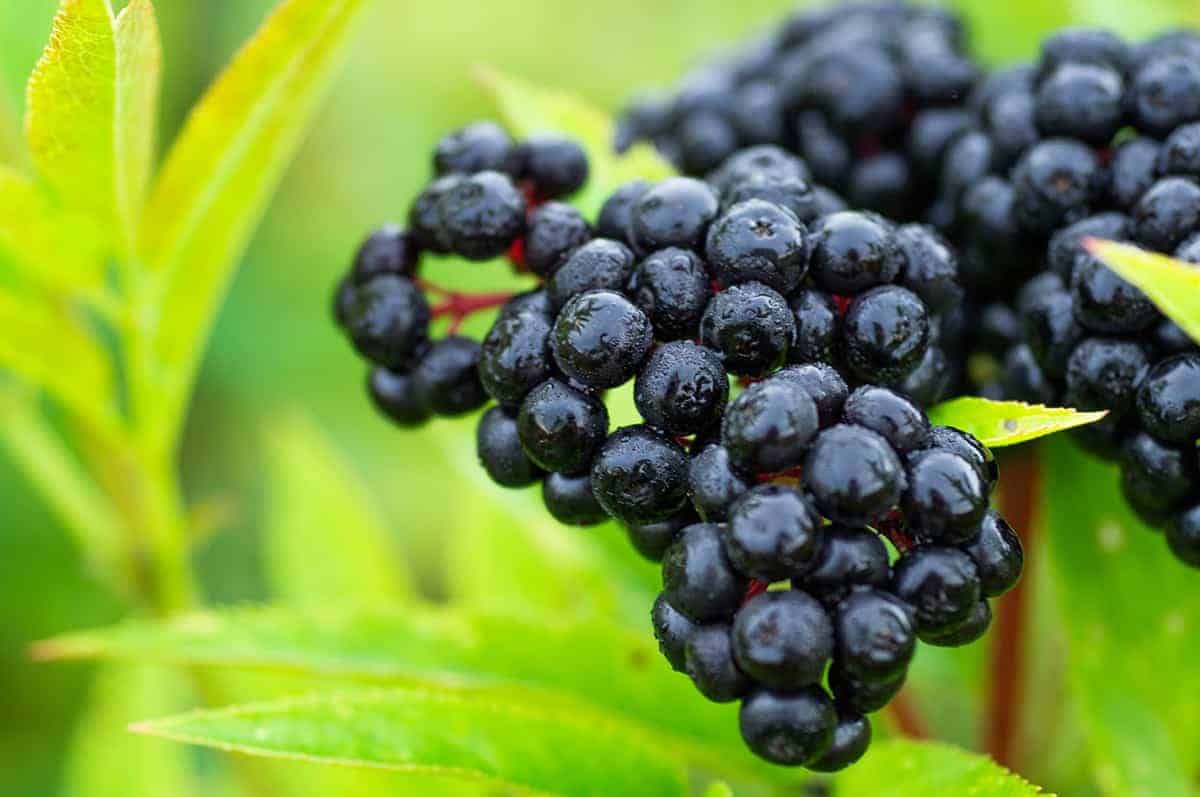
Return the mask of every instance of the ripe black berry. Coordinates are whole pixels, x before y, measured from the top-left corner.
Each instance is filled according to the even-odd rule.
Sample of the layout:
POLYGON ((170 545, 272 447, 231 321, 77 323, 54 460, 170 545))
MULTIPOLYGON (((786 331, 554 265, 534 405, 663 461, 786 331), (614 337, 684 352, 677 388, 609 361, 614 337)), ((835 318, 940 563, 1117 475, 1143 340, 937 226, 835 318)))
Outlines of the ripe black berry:
POLYGON ((450 251, 469 260, 487 260, 505 253, 514 241, 525 230, 526 210, 524 198, 508 176, 493 170, 462 178, 449 187, 438 199, 437 210, 441 230, 450 251))
POLYGON ((809 173, 803 160, 777 146, 771 145, 762 145, 743 149, 726 160, 707 180, 722 193, 737 185, 764 176, 809 180, 809 173))
POLYGON ((1011 167, 1027 149, 1037 142, 1041 137, 1036 118, 1039 102, 1032 91, 1024 88, 1000 93, 989 102, 984 112, 987 129, 993 145, 994 165, 1004 169, 1011 167))
POLYGON ((421 291, 409 280, 397 276, 385 275, 373 279, 356 289, 347 309, 346 330, 357 350, 368 360, 392 369, 403 370, 413 355, 426 342, 430 318, 430 309, 421 291))
POLYGON ((463 127, 445 136, 438 142, 433 159, 435 173, 440 176, 451 174, 471 175, 483 171, 504 172, 516 178, 520 171, 520 162, 516 145, 511 138, 498 124, 488 121, 481 121, 463 127))
POLYGON ((835 361, 836 349, 840 335, 841 317, 831 296, 823 291, 805 288, 797 292, 790 302, 796 329, 795 340, 788 353, 788 361, 795 363, 829 363, 835 361))
POLYGON ((527 230, 524 239, 524 262, 535 275, 546 276, 551 275, 571 252, 589 241, 591 237, 590 227, 580 213, 573 206, 559 202, 548 202, 538 207, 529 217, 527 230))
POLYGON ((976 534, 961 547, 974 561, 979 575, 982 594, 986 597, 997 597, 1012 588, 1019 580, 1023 569, 1024 555, 1020 540, 1013 528, 995 511, 989 509, 980 523, 976 534))
POLYGON ((573 297, 591 290, 606 290, 620 293, 624 290, 634 268, 634 256, 631 250, 622 243, 606 239, 595 239, 574 250, 547 280, 546 289, 552 305, 556 308, 561 308, 573 297))
POLYGON ((450 251, 451 245, 441 220, 440 209, 441 200, 453 188, 459 185, 465 179, 460 175, 447 175, 436 180, 430 184, 417 196, 409 210, 408 228, 422 250, 444 255, 450 251))
POLYGON ((489 395, 503 405, 517 406, 532 389, 550 378, 555 370, 549 346, 551 323, 547 316, 534 312, 520 312, 512 314, 503 314, 498 318, 482 343, 479 365, 479 374, 482 385, 489 395))
POLYGON ((1068 359, 1078 343, 1084 337, 1084 331, 1075 319, 1073 299, 1067 291, 1054 291, 1041 295, 1037 301, 1022 314, 1022 321, 1027 342, 1038 364, 1049 378, 1058 379, 1065 375, 1068 359))
POLYGON ((695 622, 712 622, 731 617, 741 605, 747 582, 733 567, 726 554, 722 538, 722 527, 711 522, 686 527, 664 555, 663 564, 664 595, 673 607, 695 622))
POLYGON ((743 740, 756 755, 772 763, 787 766, 802 766, 812 764, 826 754, 834 742, 837 723, 837 715, 833 702, 820 687, 809 687, 793 693, 776 693, 765 690, 756 691, 743 701, 739 714, 739 726, 743 740))
POLYGON ((1088 257, 1087 251, 1083 249, 1082 242, 1085 237, 1094 237, 1112 240, 1122 240, 1128 238, 1130 227, 1130 219, 1125 215, 1114 212, 1106 212, 1087 217, 1058 231, 1051 237, 1047 251, 1047 259, 1050 269, 1061 278, 1063 284, 1070 284, 1077 263, 1088 257))
POLYGON ((410 277, 415 275, 419 264, 420 254, 419 248, 414 237, 405 230, 395 225, 388 224, 381 227, 372 233, 362 244, 356 255, 351 273, 353 284, 362 285, 377 276, 388 274, 399 276, 410 277))
POLYGON ((650 523, 626 525, 627 536, 634 549, 646 559, 653 562, 661 562, 663 555, 684 527, 699 521, 695 513, 689 505, 685 508, 665 520, 650 523))
POLYGON ((428 420, 431 414, 429 408, 423 403, 411 374, 397 372, 381 367, 376 367, 370 370, 368 381, 368 391, 376 407, 394 422, 403 427, 413 427, 420 426, 428 420))
POLYGON ((758 486, 740 496, 730 507, 726 548, 730 561, 742 574, 770 582, 783 580, 802 574, 810 568, 820 548, 820 519, 797 489, 781 485, 766 484, 758 486))
POLYGON ((814 279, 819 286, 832 293, 842 295, 852 295, 873 287, 894 281, 899 275, 903 263, 892 232, 884 222, 867 214, 847 211, 833 214, 822 219, 814 234, 810 266, 814 279))
POLYGON ((753 199, 732 206, 712 224, 707 235, 706 254, 715 277, 726 286, 754 281, 765 284, 784 294, 792 292, 806 275, 808 254, 804 227, 790 210, 761 200, 753 199))
POLYGON ((765 592, 755 597, 739 610, 733 624, 732 636, 734 656, 740 668, 757 682, 769 687, 790 691, 819 682, 833 653, 834 643, 834 629, 829 617, 822 605, 806 593, 795 590, 765 592))
POLYGON ((906 486, 906 477, 898 456, 883 437, 865 428, 847 425, 838 425, 820 432, 808 452, 804 467, 804 483, 811 492, 822 515, 838 523, 854 526, 865 525, 886 515, 891 508, 897 505, 906 486))
POLYGON ((590 467, 593 454, 605 440, 608 424, 608 413, 603 403, 596 398, 575 389, 556 379, 550 379, 531 390, 523 401, 518 416, 518 429, 525 451, 533 462, 548 471, 575 474, 581 473, 590 467))
POLYGON ((972 536, 987 507, 988 501, 987 486, 971 463, 956 454, 943 450, 928 450, 916 454, 910 461, 908 467, 909 489, 905 496, 904 507, 906 518, 920 537, 953 543, 963 542, 972 536))
POLYGON ((831 773, 843 770, 860 760, 869 748, 872 736, 870 721, 864 715, 849 709, 839 707, 837 711, 837 721, 833 741, 827 751, 817 760, 808 764, 807 768, 814 772, 831 773))
POLYGON ((731 403, 726 412, 722 426, 722 441, 735 468, 748 473, 774 473, 799 465, 803 460, 805 450, 819 428, 819 414, 815 403, 810 396, 781 380, 767 380, 750 386, 731 403))
POLYGON ((846 674, 836 661, 829 672, 829 686, 839 705, 847 707, 864 714, 874 713, 887 706, 904 685, 906 674, 891 681, 865 682, 856 680, 846 674))
POLYGON ((696 179, 677 177, 664 180, 649 188, 634 204, 631 215, 630 228, 633 244, 642 254, 674 246, 695 250, 701 249, 709 225, 717 214, 719 205, 717 196, 707 184, 696 179))
POLYGON ((1192 567, 1200 568, 1200 506, 1196 506, 1182 513, 1173 519, 1166 529, 1166 538, 1172 552, 1179 560, 1192 567))
POLYGON ((730 626, 724 622, 697 627, 690 636, 685 647, 685 669, 700 693, 713 702, 720 703, 732 702, 746 694, 754 684, 739 668, 734 658, 730 626))
POLYGON ((837 369, 824 363, 811 363, 783 368, 772 377, 772 381, 779 382, 784 381, 807 394, 813 401, 817 408, 819 420, 822 427, 832 425, 841 417, 845 403, 850 393, 845 381, 837 369))
POLYGON ((927 308, 913 292, 898 286, 882 286, 870 290, 853 300, 844 320, 843 333, 846 363, 860 379, 891 384, 899 383, 921 361, 929 344, 930 329, 927 308))
POLYGON ((843 417, 845 422, 867 428, 883 436, 897 453, 904 454, 929 446, 932 440, 930 423, 924 412, 908 399, 888 389, 874 386, 863 386, 852 392, 844 404, 843 417))
POLYGON ((526 139, 519 149, 524 176, 531 181, 538 196, 545 199, 557 199, 569 196, 579 190, 587 181, 589 170, 587 156, 579 144, 572 140, 556 136, 538 135, 526 139))
POLYGON ((1200 123, 1194 123, 1178 127, 1163 143, 1158 162, 1159 174, 1195 177, 1200 177, 1200 123))
POLYGON ((1116 148, 1109 168, 1110 174, 1110 195, 1117 206, 1124 210, 1130 210, 1142 195, 1151 187, 1157 178, 1157 164, 1159 152, 1159 143, 1151 138, 1143 136, 1125 142, 1116 148))
POLYGON ((686 454, 676 442, 645 426, 624 427, 612 434, 597 453, 591 469, 592 487, 597 499, 609 515, 628 524, 646 524, 665 520, 679 511, 687 503, 688 463, 686 454))
POLYGON ((1133 208, 1134 237, 1142 245, 1156 251, 1170 252, 1192 234, 1200 230, 1200 185, 1187 177, 1168 177, 1155 182, 1133 208))
POLYGON ((868 589, 852 592, 836 607, 834 618, 837 643, 835 656, 840 668, 852 679, 867 683, 890 682, 904 675, 916 649, 916 639, 912 609, 893 595, 881 590, 868 589))
POLYGON ((956 428, 945 426, 935 426, 932 431, 933 447, 949 451, 970 462, 984 481, 989 491, 993 491, 999 480, 999 469, 995 458, 991 451, 972 435, 956 428))
POLYGON ((708 172, 715 168, 736 151, 738 142, 737 132, 732 123, 721 114, 714 112, 701 111, 687 116, 681 124, 678 132, 679 162, 685 172, 698 174, 708 172))
POLYGON ((1140 384, 1150 364, 1148 353, 1142 345, 1130 340, 1106 338, 1087 338, 1078 345, 1068 361, 1065 398, 1070 406, 1088 410, 1108 410, 1115 416, 1121 416, 1131 408, 1140 384))
POLYGON ((574 475, 567 475, 559 473, 549 473, 543 481, 542 490, 543 501, 550 514, 559 522, 568 526, 591 526, 609 519, 592 492, 590 474, 574 475))
POLYGON ((1036 122, 1042 134, 1049 137, 1060 136, 1079 139, 1094 146, 1103 146, 1109 142, 1121 126, 1124 117, 1123 82, 1120 74, 1109 67, 1075 62, 1061 65, 1048 75, 1038 88, 1036 104, 1036 122))
POLYGON ((816 558, 801 582, 805 590, 827 602, 835 604, 854 587, 863 586, 885 587, 890 580, 891 573, 887 549, 879 536, 865 529, 857 529, 834 525, 822 529, 820 549, 816 558))
POLYGON ((1094 152, 1082 143, 1068 139, 1047 139, 1033 146, 1020 160, 1013 170, 1014 210, 1017 221, 1026 232, 1048 234, 1058 228, 1087 216, 1107 188, 1103 171, 1094 152))
POLYGON ((1185 354, 1174 356, 1157 364, 1146 376, 1138 392, 1136 400, 1139 417, 1144 428, 1162 441, 1191 446, 1200 436, 1200 354, 1185 354))
POLYGON ((640 197, 649 189, 651 184, 643 180, 635 180, 624 184, 611 194, 602 206, 596 221, 596 234, 601 237, 620 241, 632 246, 632 241, 630 229, 633 207, 640 197))
POLYGON ((722 353, 727 371, 737 375, 761 376, 782 364, 796 333, 793 315, 782 295, 767 286, 753 282, 734 286, 714 296, 709 302, 701 318, 700 333, 703 344, 722 353))
POLYGON ((1120 72, 1124 71, 1130 59, 1129 48, 1122 39, 1110 31, 1098 28, 1078 27, 1068 27, 1047 37, 1042 44, 1037 80, 1042 81, 1055 70, 1065 64, 1083 64, 1104 66, 1120 72))
POLYGON ((480 344, 466 337, 451 335, 434 343, 413 371, 414 384, 423 404, 435 414, 448 417, 463 415, 481 407, 488 399, 479 378, 478 367, 480 356, 480 344))
POLYGON ((656 600, 652 609, 651 618, 655 636, 658 642, 660 650, 675 671, 684 673, 686 665, 686 645, 696 628, 695 624, 677 610, 667 601, 666 596, 660 594, 656 600))
POLYGON ((612 291, 598 290, 581 294, 570 300, 559 314, 551 334, 551 347, 555 361, 562 372, 572 379, 591 388, 600 389, 615 387, 627 381, 637 373, 653 342, 653 331, 646 315, 623 296, 612 291))
POLYGON ((728 450, 719 444, 708 444, 692 457, 689 464, 689 492, 696 511, 708 522, 724 521, 733 502, 750 488, 745 479, 733 469, 728 450))
POLYGON ((922 632, 921 637, 922 641, 938 647, 961 647, 976 641, 985 634, 991 622, 992 616, 990 605, 987 600, 980 600, 974 606, 965 620, 950 629, 938 632, 922 632))
POLYGON ((1141 511, 1159 515, 1178 507, 1194 490, 1198 478, 1195 451, 1176 447, 1162 442, 1144 431, 1131 433, 1122 446, 1121 467, 1123 492, 1131 504, 1141 511))
POLYGON ((978 569, 969 555, 958 549, 934 546, 922 546, 903 554, 894 566, 893 587, 895 594, 914 607, 916 611, 917 630, 923 635, 945 633, 956 629, 970 617, 982 595, 978 569))
POLYGON ((1170 56, 1147 61, 1136 73, 1129 92, 1130 109, 1132 120, 1138 129, 1151 136, 1164 136, 1180 125, 1200 119, 1200 62, 1192 58, 1170 56))
POLYGON ((1078 259, 1070 282, 1076 317, 1082 326, 1092 331, 1109 334, 1125 334, 1138 332, 1154 324, 1160 317, 1154 305, 1142 291, 1119 277, 1094 257, 1084 255, 1078 259))
POLYGON ((677 248, 668 248, 651 254, 635 266, 627 287, 628 297, 650 318, 656 339, 666 341, 684 338, 691 339, 697 337, 700 320, 711 296, 710 282, 704 264, 696 254, 688 250, 677 248))
POLYGON ((477 454, 483 467, 495 483, 507 487, 522 487, 534 483, 542 476, 541 470, 529 460, 521 445, 515 418, 499 407, 493 407, 481 417, 477 431, 477 454))
POLYGON ((957 260, 947 241, 931 228, 921 225, 911 224, 898 228, 895 238, 902 264, 899 283, 920 297, 932 313, 937 313, 953 307, 963 300, 963 290, 959 282, 957 260))
POLYGON ((752 175, 728 186, 721 194, 723 208, 731 208, 736 205, 751 200, 760 200, 788 210, 793 213, 802 224, 808 224, 816 220, 820 214, 816 195, 812 186, 804 179, 794 176, 781 176, 769 173, 752 175))
POLYGON ((648 357, 635 382, 635 402, 640 413, 648 424, 671 435, 684 436, 700 432, 719 422, 728 400, 729 390, 728 377, 718 355, 709 349, 688 341, 674 341, 660 346, 648 357))

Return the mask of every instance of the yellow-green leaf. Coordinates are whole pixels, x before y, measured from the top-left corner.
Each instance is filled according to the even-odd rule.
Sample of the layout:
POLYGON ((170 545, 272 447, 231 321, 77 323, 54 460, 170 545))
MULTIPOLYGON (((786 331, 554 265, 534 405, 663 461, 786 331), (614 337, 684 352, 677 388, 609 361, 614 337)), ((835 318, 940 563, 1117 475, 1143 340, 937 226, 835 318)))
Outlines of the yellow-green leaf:
POLYGON ((1089 238, 1083 243, 1087 249, 1123 279, 1139 288, 1152 300, 1159 310, 1182 328, 1194 341, 1200 341, 1200 267, 1159 254, 1143 250, 1131 245, 1089 238))
POLYGON ((269 426, 266 439, 268 490, 265 523, 265 570, 275 596, 289 602, 319 605, 330 602, 345 604, 400 601, 412 594, 405 571, 374 500, 357 473, 310 418, 297 412, 287 413, 269 426))
POLYGON ((155 346, 167 372, 167 403, 163 415, 172 427, 159 433, 171 439, 176 435, 204 345, 234 269, 288 163, 296 151, 349 41, 351 25, 365 6, 365 0, 284 0, 199 102, 172 148, 147 205, 143 241, 144 255, 165 284, 155 346))
POLYGON ((988 447, 1002 447, 1014 445, 1095 422, 1103 418, 1106 412, 1083 412, 1069 408, 1049 407, 1013 401, 997 401, 976 397, 963 397, 945 402, 931 409, 929 415, 934 423, 958 428, 973 435, 988 447))
POLYGON ((137 724, 135 731, 225 751, 355 767, 463 775, 526 793, 572 795, 652 794, 666 797, 688 793, 685 769, 658 746, 655 738, 610 716, 570 702, 548 701, 544 695, 518 688, 460 689, 426 687, 365 690, 193 713, 137 724))
POLYGON ((544 133, 560 134, 578 141, 588 154, 590 172, 587 186, 571 201, 589 218, 593 218, 607 197, 620 185, 634 179, 659 180, 675 174, 675 170, 648 144, 638 144, 620 156, 613 151, 615 125, 611 117, 601 110, 566 92, 544 89, 489 68, 478 70, 479 80, 489 91, 502 117, 515 135, 522 137, 544 133))
POLYGON ((64 207, 85 211, 105 223, 112 218, 114 199, 114 130, 116 55, 111 15, 105 0, 63 0, 53 23, 50 40, 30 78, 27 89, 26 135, 35 165, 64 207))
POLYGON ((838 797, 930 797, 934 795, 977 795, 981 797, 1032 797, 1045 794, 1042 790, 1003 768, 987 757, 939 743, 903 741, 875 742, 864 759, 837 778, 835 790, 838 797))
POLYGON ((133 0, 119 14, 115 23, 116 65, 114 122, 115 126, 114 147, 116 209, 120 220, 126 252, 134 251, 149 183, 153 173, 162 64, 161 45, 154 8, 150 0, 133 0))

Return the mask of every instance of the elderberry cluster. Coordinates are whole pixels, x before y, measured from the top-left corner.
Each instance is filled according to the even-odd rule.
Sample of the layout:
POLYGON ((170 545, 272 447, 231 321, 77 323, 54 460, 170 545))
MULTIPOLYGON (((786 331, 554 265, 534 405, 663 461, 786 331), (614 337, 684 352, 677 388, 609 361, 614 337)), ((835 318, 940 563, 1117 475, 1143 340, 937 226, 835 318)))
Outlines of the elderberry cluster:
POLYGON ((937 191, 942 156, 948 142, 971 124, 963 103, 982 71, 965 52, 966 36, 961 19, 941 9, 885 0, 849 3, 796 13, 729 55, 704 64, 686 75, 671 92, 634 101, 623 115, 620 144, 648 138, 685 173, 703 176, 741 148, 765 144, 779 145, 802 156, 817 180, 841 192, 854 207, 878 211, 896 219, 919 220, 937 191))
POLYGON ((1133 509, 1150 525, 1166 527, 1169 546, 1183 562, 1200 567, 1200 472, 1195 444, 1200 436, 1200 348, 1138 289, 1118 276, 1083 248, 1087 237, 1123 241, 1200 265, 1200 35, 1180 30, 1132 46, 1104 29, 1070 29, 1046 39, 1038 62, 997 73, 984 80, 970 99, 973 127, 950 145, 943 169, 942 200, 955 211, 944 231, 961 246, 964 278, 979 309, 974 348, 993 357, 995 376, 980 386, 985 395, 1109 412, 1107 418, 1074 433, 1090 452, 1121 465, 1123 491, 1133 509))

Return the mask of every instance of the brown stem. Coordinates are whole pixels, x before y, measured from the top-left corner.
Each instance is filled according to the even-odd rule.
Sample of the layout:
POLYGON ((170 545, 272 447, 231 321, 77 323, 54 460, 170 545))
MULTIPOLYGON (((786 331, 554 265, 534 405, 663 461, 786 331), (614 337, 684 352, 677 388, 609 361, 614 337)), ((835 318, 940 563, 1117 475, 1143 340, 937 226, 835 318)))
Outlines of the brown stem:
POLYGON ((904 689, 892 699, 886 710, 901 733, 906 737, 919 740, 930 738, 930 731, 924 718, 914 703, 907 689, 904 689))
MULTIPOLYGON (((1016 765, 1016 744, 1021 725, 1024 698, 1025 660, 1030 582, 1028 576, 997 602, 990 663, 991 676, 986 717, 985 743, 987 752, 1000 764, 1012 768, 1016 765)), ((1036 450, 1026 446, 1005 463, 1003 484, 999 503, 1005 518, 1020 533, 1026 552, 1032 552, 1038 529, 1037 507, 1040 473, 1036 450)))

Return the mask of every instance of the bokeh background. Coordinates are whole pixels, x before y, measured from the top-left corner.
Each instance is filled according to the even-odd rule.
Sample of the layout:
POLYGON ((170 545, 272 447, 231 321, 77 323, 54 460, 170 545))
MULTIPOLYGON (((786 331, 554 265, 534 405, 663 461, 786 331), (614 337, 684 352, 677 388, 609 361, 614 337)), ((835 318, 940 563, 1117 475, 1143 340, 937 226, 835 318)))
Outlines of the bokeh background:
MULTIPOLYGON (((478 519, 457 497, 461 476, 439 444, 447 430, 402 436, 372 413, 361 388, 363 370, 329 322, 329 291, 362 234, 379 222, 399 216, 428 176, 428 154, 440 133, 487 112, 486 100, 470 78, 470 66, 484 62, 544 85, 565 87, 612 110, 636 87, 667 83, 703 53, 735 40, 794 7, 784 0, 605 0, 480 0, 465 3, 377 0, 345 68, 247 255, 217 327, 196 398, 184 452, 185 483, 191 500, 214 500, 231 511, 217 533, 198 550, 205 589, 213 603, 252 601, 265 597, 256 524, 263 493, 261 429, 285 411, 299 406, 346 451, 371 486, 421 588, 435 596, 443 590, 445 543, 455 526, 478 519)), ((73 723, 88 692, 88 667, 34 665, 25 655, 29 642, 58 632, 112 621, 122 611, 81 567, 66 537, 9 461, 0 457, 0 795, 55 795, 73 723)), ((1068 23, 1106 24, 1134 37, 1168 24, 1200 21, 1194 0, 1008 0, 961 0, 980 56, 993 65, 1031 57, 1042 33, 1068 23)), ((273 0, 157 0, 166 58, 161 126, 168 141, 205 85, 266 14, 273 0)), ((0 0, 0 158, 18 159, 24 83, 49 33, 56 0, 0 0)), ((502 279, 498 264, 455 278, 465 284, 502 279)), ((337 517, 329 517, 329 533, 337 534, 337 517)), ((455 431, 469 437, 470 422, 455 431)))

